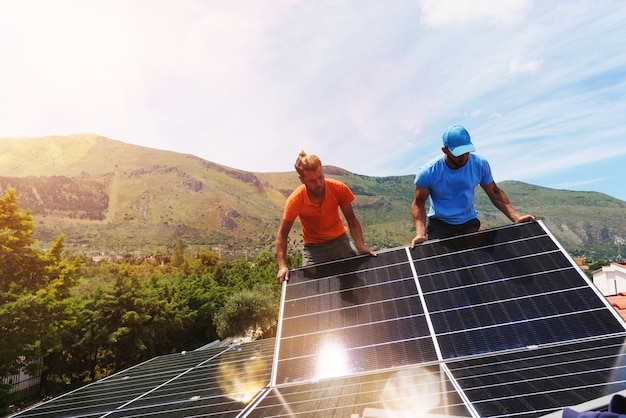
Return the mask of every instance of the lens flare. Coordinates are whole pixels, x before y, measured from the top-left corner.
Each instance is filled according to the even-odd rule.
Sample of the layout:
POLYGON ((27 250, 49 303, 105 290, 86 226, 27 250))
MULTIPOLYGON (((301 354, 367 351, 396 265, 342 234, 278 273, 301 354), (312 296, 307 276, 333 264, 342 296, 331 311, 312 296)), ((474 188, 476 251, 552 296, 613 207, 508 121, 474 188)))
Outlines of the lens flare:
POLYGON ((233 400, 247 404, 267 385, 266 363, 263 357, 260 353, 256 353, 243 360, 236 361, 225 358, 218 367, 218 376, 220 388, 226 396, 233 400))

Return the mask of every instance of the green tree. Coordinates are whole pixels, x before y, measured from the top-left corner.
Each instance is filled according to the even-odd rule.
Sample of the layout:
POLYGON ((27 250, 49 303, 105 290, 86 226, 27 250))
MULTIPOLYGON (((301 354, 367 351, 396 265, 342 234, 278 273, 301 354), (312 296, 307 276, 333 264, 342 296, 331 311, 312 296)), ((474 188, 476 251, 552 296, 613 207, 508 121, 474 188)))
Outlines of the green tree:
POLYGON ((220 286, 230 289, 232 291, 236 291, 244 289, 250 289, 255 283, 251 280, 252 266, 246 260, 235 260, 235 261, 221 262, 216 266, 215 273, 215 279, 220 286))
POLYGON ((218 334, 222 339, 228 337, 243 336, 249 331, 256 335, 268 336, 277 325, 279 305, 279 299, 275 286, 263 285, 250 290, 247 289, 232 295, 228 298, 225 304, 217 313, 214 318, 214 322, 218 334))
POLYGON ((147 346, 146 354, 151 357, 171 352, 175 350, 188 348, 180 345, 185 341, 185 335, 188 331, 190 320, 190 309, 182 300, 176 292, 172 291, 170 283, 166 280, 158 280, 154 278, 148 283, 146 283, 144 309, 149 318, 145 325, 148 333, 146 340, 147 346))
POLYGON ((184 263, 185 259, 185 250, 186 246, 182 239, 178 239, 175 244, 171 261, 171 264, 175 267, 180 267, 184 263))
POLYGON ((222 306, 227 296, 227 289, 218 286, 212 274, 206 273, 199 276, 192 277, 186 276, 179 276, 175 280, 171 279, 171 292, 174 296, 177 304, 179 313, 182 317, 184 332, 177 344, 187 349, 199 347, 218 338, 212 319, 218 309, 222 306))
POLYGON ((217 253, 209 251, 204 251, 206 252, 199 252, 197 256, 197 257, 201 262, 204 265, 208 267, 213 267, 218 264, 219 260, 219 256, 217 253))
POLYGON ((46 381, 46 393, 56 395, 68 389, 67 384, 72 388, 84 383, 93 381, 107 374, 100 361, 107 347, 109 330, 107 323, 103 319, 102 310, 100 306, 106 298, 104 289, 99 288, 88 294, 75 298, 76 311, 80 312, 72 327, 66 328, 61 337, 62 341, 62 349, 49 354, 47 358, 48 375, 46 381))
POLYGON ((123 266, 116 280, 112 293, 107 294, 102 309, 103 318, 109 326, 107 358, 108 362, 105 367, 114 371, 136 364, 143 356, 148 347, 148 331, 145 325, 149 321, 150 317, 146 309, 146 297, 145 292, 138 279, 127 266, 123 266))
POLYGON ((30 276, 28 269, 32 267, 31 263, 24 264, 24 261, 35 256, 36 252, 31 246, 35 242, 31 236, 34 224, 30 211, 23 213, 18 204, 18 199, 14 189, 9 189, 0 201, 0 292, 8 292, 10 286, 28 287, 30 276))
POLYGON ((65 236, 63 235, 53 242, 48 253, 40 256, 45 266, 46 283, 37 291, 37 299, 40 305, 40 318, 35 328, 41 333, 40 342, 40 354, 43 361, 42 388, 46 389, 50 358, 55 356, 59 352, 63 350, 63 339, 67 332, 75 327, 76 322, 80 316, 80 312, 72 296, 72 290, 77 284, 81 262, 79 258, 67 255, 64 248, 65 236))
MULTIPOLYGON (((62 342, 61 336, 64 330, 71 325, 75 317, 70 291, 77 282, 80 259, 65 256, 64 235, 52 243, 48 253, 32 248, 34 241, 31 236, 34 225, 30 213, 21 211, 14 189, 10 189, 0 201, 0 379, 24 369, 32 374, 43 369, 46 357, 51 353, 60 349, 62 342)), ((0 394, 0 405, 8 398, 0 394)))
POLYGON ((254 265, 258 267, 266 266, 276 262, 277 260, 275 253, 267 250, 260 250, 256 257, 255 256, 254 265))

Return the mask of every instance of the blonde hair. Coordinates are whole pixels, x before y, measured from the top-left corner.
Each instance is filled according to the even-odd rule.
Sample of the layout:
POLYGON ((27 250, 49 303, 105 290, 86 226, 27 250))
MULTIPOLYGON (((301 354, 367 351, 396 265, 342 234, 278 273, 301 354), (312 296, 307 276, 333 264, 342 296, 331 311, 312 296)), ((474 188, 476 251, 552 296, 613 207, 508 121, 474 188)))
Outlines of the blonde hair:
POLYGON ((299 175, 302 176, 304 175, 304 171, 314 171, 318 169, 322 165, 320 159, 315 155, 308 155, 302 150, 299 154, 295 164, 295 168, 299 175))

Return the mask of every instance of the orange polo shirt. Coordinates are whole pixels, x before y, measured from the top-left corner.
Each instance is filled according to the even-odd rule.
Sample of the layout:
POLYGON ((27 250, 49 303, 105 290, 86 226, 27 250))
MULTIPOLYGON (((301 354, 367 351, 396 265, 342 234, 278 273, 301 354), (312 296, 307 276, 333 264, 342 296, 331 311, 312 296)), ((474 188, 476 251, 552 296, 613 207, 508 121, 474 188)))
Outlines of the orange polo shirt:
POLYGON ((290 222, 294 222, 297 216, 300 218, 303 239, 305 243, 322 243, 337 238, 347 231, 347 227, 344 225, 339 213, 339 207, 353 202, 354 196, 350 189, 343 183, 339 181, 331 179, 325 179, 325 196, 321 205, 312 203, 307 193, 304 185, 301 185, 293 191, 286 201, 283 218, 290 222))

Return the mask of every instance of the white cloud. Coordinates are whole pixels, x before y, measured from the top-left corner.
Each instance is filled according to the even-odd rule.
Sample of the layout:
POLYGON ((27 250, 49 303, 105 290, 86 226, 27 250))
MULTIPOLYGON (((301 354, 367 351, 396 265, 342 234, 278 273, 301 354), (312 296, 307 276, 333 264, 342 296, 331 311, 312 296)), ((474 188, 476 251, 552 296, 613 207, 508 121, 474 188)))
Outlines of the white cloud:
POLYGON ((516 56, 511 59, 509 66, 509 71, 512 73, 529 73, 534 74, 539 68, 541 64, 541 60, 523 60, 520 56, 516 56))
POLYGON ((464 25, 474 21, 482 20, 486 20, 492 23, 503 24, 519 19, 521 14, 532 5, 531 0, 509 0, 505 1, 497 0, 474 0, 470 1, 460 0, 420 0, 420 6, 422 14, 421 19, 423 24, 428 27, 444 27, 454 25, 464 25))
POLYGON ((595 178, 584 180, 573 182, 566 182, 555 184, 550 185, 549 188, 564 189, 578 189, 584 186, 592 185, 604 182, 609 179, 606 177, 602 177, 600 178, 595 178))

